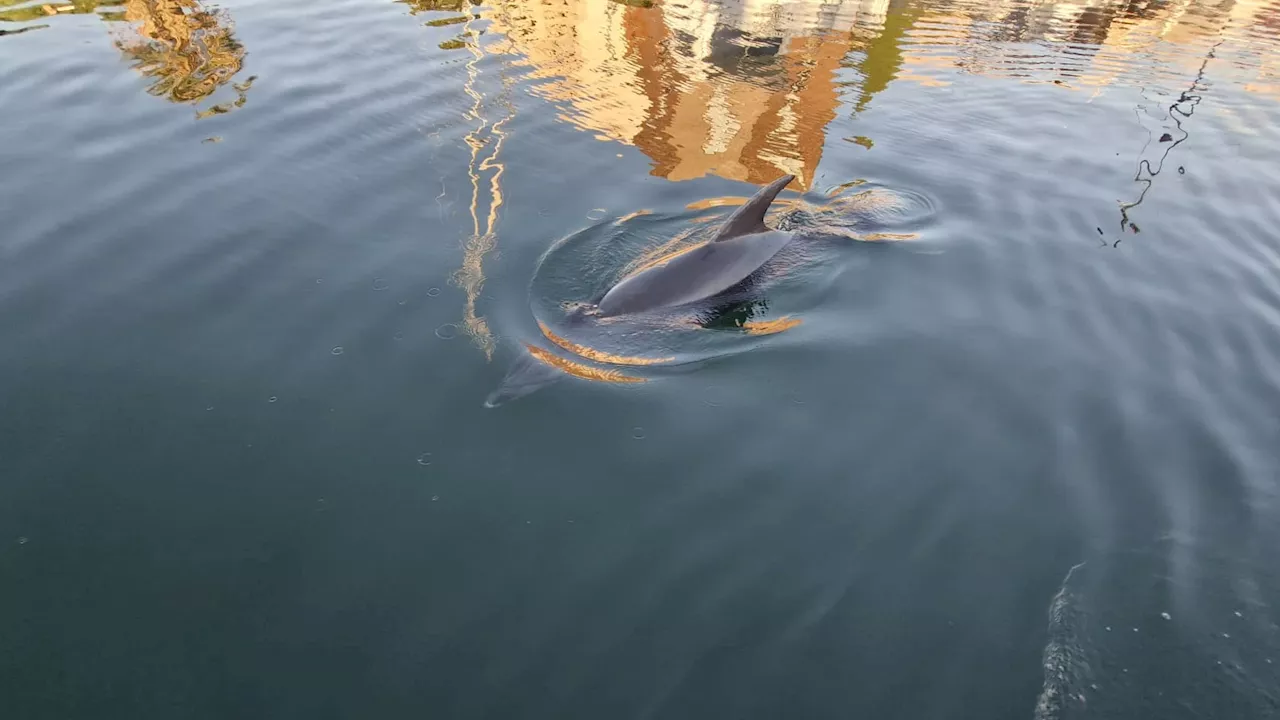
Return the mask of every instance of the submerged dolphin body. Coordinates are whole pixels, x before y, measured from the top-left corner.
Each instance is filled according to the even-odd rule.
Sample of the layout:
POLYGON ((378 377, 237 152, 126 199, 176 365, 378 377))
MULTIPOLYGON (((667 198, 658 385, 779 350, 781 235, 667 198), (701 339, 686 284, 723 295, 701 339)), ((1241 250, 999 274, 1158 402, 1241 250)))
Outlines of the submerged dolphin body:
MULTIPOLYGON (((795 177, 788 174, 760 189, 753 197, 730 216, 710 241, 624 278, 605 293, 594 306, 579 307, 575 313, 578 319, 588 315, 607 318, 687 305, 715 297, 739 285, 769 261, 794 238, 792 233, 768 229, 763 220, 774 199, 795 177)), ((491 408, 530 393, 557 380, 565 374, 565 369, 541 357, 546 351, 533 355, 536 348, 528 345, 509 370, 501 385, 490 394, 483 405, 491 408)))
POLYGON ((609 317, 684 305, 718 295, 744 280, 768 261, 792 239, 792 233, 770 230, 764 223, 764 216, 780 191, 795 178, 791 175, 785 175, 762 189, 730 217, 711 240, 666 262, 647 268, 624 279, 608 291, 598 303, 598 316, 609 317))

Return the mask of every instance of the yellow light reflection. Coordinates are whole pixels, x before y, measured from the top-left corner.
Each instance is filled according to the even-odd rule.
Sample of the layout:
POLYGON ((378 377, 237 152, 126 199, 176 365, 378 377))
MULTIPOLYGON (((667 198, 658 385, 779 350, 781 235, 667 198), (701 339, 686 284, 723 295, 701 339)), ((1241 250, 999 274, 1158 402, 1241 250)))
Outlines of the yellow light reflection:
POLYGON ((483 112, 485 99, 475 87, 479 78, 478 64, 485 54, 479 43, 480 33, 471 27, 476 16, 469 16, 463 31, 470 40, 465 43, 472 56, 466 66, 467 77, 463 89, 473 102, 469 114, 479 124, 464 138, 471 152, 468 170, 472 191, 469 209, 473 225, 471 236, 464 243, 462 265, 454 274, 454 281, 464 292, 463 327, 488 360, 492 359, 496 340, 485 319, 476 308, 485 280, 483 264, 485 257, 496 247, 497 241, 495 230, 503 202, 501 183, 506 166, 499 159, 506 136, 504 126, 516 113, 509 97, 511 81, 504 71, 499 102, 506 110, 506 114, 490 125, 483 112), (490 171, 486 188, 481 176, 490 171), (487 156, 480 155, 487 148, 492 148, 487 156))
POLYGON ((554 354, 544 349, 527 343, 525 347, 532 357, 541 362, 573 376, 592 381, 631 384, 647 382, 645 378, 627 375, 618 371, 604 368, 600 368, 572 361, 554 354))
POLYGON ((875 233, 869 233, 858 238, 865 241, 878 242, 900 242, 918 239, 919 235, 915 233, 896 233, 879 232, 875 233))
POLYGON ((652 214, 653 211, 648 209, 642 209, 627 214, 620 217, 613 222, 616 226, 630 221, 636 218, 647 215, 652 214))
POLYGON ((616 355, 578 344, 555 334, 550 328, 543 323, 539 322, 539 327, 546 338, 562 349, 592 361, 617 365, 638 366, 655 365, 673 361, 675 357, 649 358, 616 355))
POLYGON ((780 333, 801 325, 803 321, 799 318, 791 316, 785 316, 774 319, 744 322, 742 327, 748 334, 762 336, 780 333))

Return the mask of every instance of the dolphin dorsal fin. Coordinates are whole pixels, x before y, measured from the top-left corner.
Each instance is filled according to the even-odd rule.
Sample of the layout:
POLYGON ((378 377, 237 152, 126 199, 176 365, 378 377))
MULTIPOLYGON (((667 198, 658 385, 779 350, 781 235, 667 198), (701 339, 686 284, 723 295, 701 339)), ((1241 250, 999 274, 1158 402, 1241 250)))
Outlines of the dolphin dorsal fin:
POLYGON ((746 203, 735 211, 722 226, 711 242, 717 242, 744 235, 767 231, 767 227, 764 223, 764 217, 776 196, 794 179, 793 175, 788 174, 763 187, 746 203))

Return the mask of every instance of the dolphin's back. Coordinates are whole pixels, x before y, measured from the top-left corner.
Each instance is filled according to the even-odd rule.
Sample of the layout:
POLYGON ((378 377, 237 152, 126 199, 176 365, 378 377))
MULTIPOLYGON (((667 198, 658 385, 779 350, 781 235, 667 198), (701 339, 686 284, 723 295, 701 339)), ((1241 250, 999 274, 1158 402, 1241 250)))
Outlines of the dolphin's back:
POLYGON ((652 266, 625 279, 609 291, 598 304, 601 316, 612 316, 683 305, 714 296, 729 289, 749 276, 768 261, 792 239, 791 232, 767 231, 709 242, 659 265, 652 266))

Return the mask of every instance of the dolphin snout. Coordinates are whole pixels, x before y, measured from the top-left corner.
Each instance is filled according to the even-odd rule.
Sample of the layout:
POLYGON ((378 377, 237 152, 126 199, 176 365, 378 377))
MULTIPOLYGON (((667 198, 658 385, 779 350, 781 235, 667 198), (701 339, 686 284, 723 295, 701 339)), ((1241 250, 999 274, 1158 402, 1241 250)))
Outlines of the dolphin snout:
POLYGON ((485 408, 494 408, 516 399, 530 394, 557 381, 562 377, 562 373, 543 362, 536 360, 528 351, 522 351, 518 355, 500 385, 488 395, 483 404, 485 408))

